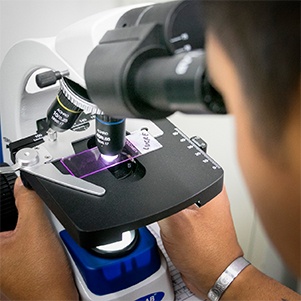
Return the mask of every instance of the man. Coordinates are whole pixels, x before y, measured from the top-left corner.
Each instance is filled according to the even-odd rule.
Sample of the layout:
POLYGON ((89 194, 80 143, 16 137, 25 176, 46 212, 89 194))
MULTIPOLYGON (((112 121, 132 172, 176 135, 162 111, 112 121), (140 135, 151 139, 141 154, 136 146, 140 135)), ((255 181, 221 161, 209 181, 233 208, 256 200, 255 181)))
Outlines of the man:
MULTIPOLYGON (((226 1, 204 1, 204 13, 206 21, 206 45, 208 69, 213 83, 223 96, 229 112, 235 116, 237 133, 237 148, 240 164, 255 205, 267 232, 279 253, 295 275, 300 278, 300 15, 300 2, 259 1, 242 2, 226 1)), ((237 268, 231 263, 242 256, 243 252, 237 241, 225 188, 221 194, 201 208, 193 206, 160 222, 162 238, 166 249, 173 262, 180 271, 188 287, 198 296, 214 299, 215 288, 219 289, 223 300, 287 300, 300 299, 299 295, 263 274, 251 265, 245 264, 237 268), (238 274, 226 280, 228 288, 218 287, 220 275, 231 266, 238 274)), ((24 188, 18 179, 15 188, 16 203, 19 211, 19 221, 15 231, 0 234, 1 262, 0 286, 3 293, 11 300, 76 300, 78 297, 63 250, 53 232, 40 200, 35 193, 24 188)))
MULTIPOLYGON (((300 2, 276 1, 222 1, 206 1, 203 6, 207 25, 206 36, 207 63, 212 81, 223 96, 229 112, 235 115, 238 156, 242 170, 256 208, 267 233, 284 261, 296 276, 300 278, 300 116, 300 2)), ((162 236, 167 252, 181 273, 189 288, 199 296, 206 296, 218 278, 231 262, 244 254, 237 242, 229 209, 229 205, 225 190, 218 197, 200 209, 192 207, 178 214, 160 222, 162 236)), ((224 293, 223 300, 280 300, 301 299, 298 295, 263 274, 251 265, 244 268, 224 293)))

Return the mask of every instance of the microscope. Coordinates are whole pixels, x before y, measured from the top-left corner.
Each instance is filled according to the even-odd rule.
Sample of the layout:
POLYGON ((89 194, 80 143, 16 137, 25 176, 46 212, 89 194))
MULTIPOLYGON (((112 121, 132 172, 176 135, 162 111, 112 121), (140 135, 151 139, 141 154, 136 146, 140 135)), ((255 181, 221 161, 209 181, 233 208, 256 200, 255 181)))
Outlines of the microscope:
MULTIPOLYGON (((82 300, 126 300, 147 301, 174 300, 174 294, 165 259, 158 247, 155 239, 146 226, 194 204, 200 207, 217 195, 223 188, 223 170, 206 152, 206 143, 199 137, 190 138, 165 118, 177 110, 186 113, 227 113, 222 99, 210 84, 206 69, 201 5, 199 0, 185 0, 154 4, 149 4, 120 7, 97 14, 68 27, 52 38, 24 40, 13 46, 4 59, 1 69, 1 122, 2 136, 5 140, 3 147, 4 159, 13 163, 0 167, 1 177, 12 175, 19 171, 24 184, 37 192, 50 210, 54 224, 70 258, 76 281, 82 300)), ((1 231, 6 230, 4 223, 8 216, 3 211, 1 221, 1 231)), ((1 203, 8 202, 2 195, 1 203)))

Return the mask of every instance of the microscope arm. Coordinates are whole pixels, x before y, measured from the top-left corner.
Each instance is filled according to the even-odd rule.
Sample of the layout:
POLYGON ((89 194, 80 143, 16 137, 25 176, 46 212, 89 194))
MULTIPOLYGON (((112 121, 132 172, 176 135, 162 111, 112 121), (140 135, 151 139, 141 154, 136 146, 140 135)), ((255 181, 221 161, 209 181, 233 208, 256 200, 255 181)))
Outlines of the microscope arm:
MULTIPOLYGON (((101 12, 76 23, 63 30, 55 37, 40 39, 23 40, 12 47, 5 57, 1 66, 0 74, 1 92, 1 98, 6 100, 0 102, 0 109, 1 119, 5 120, 5 114, 10 113, 10 123, 2 122, 2 133, 5 133, 5 137, 12 141, 25 137, 31 134, 35 131, 35 125, 31 122, 44 117, 45 112, 45 108, 48 108, 57 92, 57 88, 46 90, 38 90, 32 95, 26 89, 28 81, 33 73, 38 70, 43 68, 62 71, 68 70, 70 79, 85 88, 84 71, 84 67, 87 56, 97 44, 106 31, 114 28, 117 22, 122 15, 129 10, 143 6, 139 5, 127 6, 101 12), (47 100, 39 95, 44 95, 49 92, 49 96, 47 100), (41 97, 41 101, 37 100, 41 97)), ((4 152, 5 160, 9 160, 6 153, 4 152)))
MULTIPOLYGON (((4 99, 0 103, 1 120, 6 119, 4 115, 10 114, 10 122, 6 123, 2 122, 2 131, 9 140, 14 141, 33 133, 35 128, 35 123, 30 123, 44 116, 46 107, 50 104, 53 99, 49 99, 45 101, 31 103, 26 100, 32 96, 26 90, 27 83, 31 75, 37 70, 43 68, 50 68, 60 70, 70 69, 56 52, 53 38, 38 40, 25 40, 15 45, 8 53, 5 58, 1 67, 0 81, 1 83, 1 98, 4 99)), ((37 98, 45 92, 40 91, 36 93, 37 98)))

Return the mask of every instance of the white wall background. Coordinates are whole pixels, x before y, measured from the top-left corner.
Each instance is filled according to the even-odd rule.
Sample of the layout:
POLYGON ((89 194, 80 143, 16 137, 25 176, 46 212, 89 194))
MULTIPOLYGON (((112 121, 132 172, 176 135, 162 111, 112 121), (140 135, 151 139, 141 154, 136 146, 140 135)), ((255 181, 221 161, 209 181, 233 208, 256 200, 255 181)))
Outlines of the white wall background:
MULTIPOLYGON (((225 181, 231 202, 231 206, 235 224, 239 239, 248 259, 255 265, 268 274, 285 283, 294 284, 267 240, 258 222, 251 203, 249 194, 244 184, 236 158, 235 148, 235 131, 232 116, 186 116, 182 114, 175 114, 170 119, 189 136, 200 135, 208 144, 208 152, 225 170, 225 181)), ((64 27, 87 16, 115 6, 145 2, 141 0, 111 0, 107 1, 93 0, 0 0, 0 62, 1 64, 6 53, 13 44, 20 40, 27 38, 36 38, 54 36, 64 27)))

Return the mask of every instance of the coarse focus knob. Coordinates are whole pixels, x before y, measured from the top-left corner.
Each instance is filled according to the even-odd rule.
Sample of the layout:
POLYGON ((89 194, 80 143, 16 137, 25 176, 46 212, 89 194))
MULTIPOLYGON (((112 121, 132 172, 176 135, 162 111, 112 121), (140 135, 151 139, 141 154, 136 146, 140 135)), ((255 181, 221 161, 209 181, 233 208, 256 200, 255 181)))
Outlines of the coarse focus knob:
MULTIPOLYGON (((7 231, 15 229, 18 217, 18 213, 17 209, 15 205, 15 201, 13 191, 15 181, 17 177, 15 173, 9 173, 5 174, 0 174, 0 232, 7 231)), ((1 163, 0 166, 9 166, 5 163, 1 163)))

